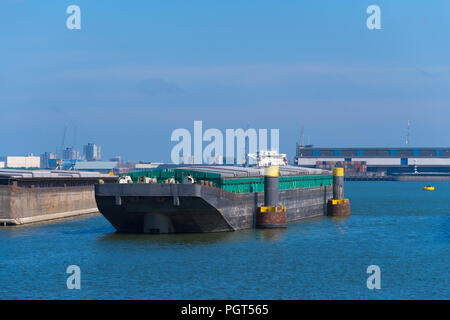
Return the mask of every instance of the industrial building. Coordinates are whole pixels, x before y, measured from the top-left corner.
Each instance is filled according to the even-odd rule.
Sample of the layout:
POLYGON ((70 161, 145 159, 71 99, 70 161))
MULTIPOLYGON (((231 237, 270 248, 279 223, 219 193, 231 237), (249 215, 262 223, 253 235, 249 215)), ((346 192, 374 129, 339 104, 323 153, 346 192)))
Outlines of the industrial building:
POLYGON ((119 169, 118 166, 118 162, 112 161, 76 161, 73 167, 74 170, 79 171, 87 171, 103 173, 111 173, 109 172, 117 173, 119 169))
POLYGON ((43 168, 49 168, 56 167, 56 159, 58 157, 54 154, 49 152, 44 152, 46 153, 41 154, 40 159, 40 167, 43 168))
MULTIPOLYGON (((355 169, 360 168, 359 172, 376 172, 382 174, 387 174, 412 173, 416 172, 423 173, 450 173, 450 148, 444 148, 440 147, 432 148, 407 147, 395 148, 317 148, 313 146, 308 146, 298 145, 296 152, 295 163, 301 166, 323 168, 323 166, 345 166, 349 169, 355 169)), ((357 170, 348 170, 351 172, 357 170)))

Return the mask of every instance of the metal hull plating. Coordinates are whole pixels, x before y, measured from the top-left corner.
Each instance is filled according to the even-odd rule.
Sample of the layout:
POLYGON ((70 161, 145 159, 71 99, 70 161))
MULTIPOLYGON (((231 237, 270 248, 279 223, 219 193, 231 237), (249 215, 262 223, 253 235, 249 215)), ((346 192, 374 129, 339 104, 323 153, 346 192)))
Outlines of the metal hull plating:
MULTIPOLYGON (((95 186, 96 199, 99 210, 119 232, 128 233, 188 233, 234 231, 254 227, 257 207, 263 205, 265 193, 261 192, 236 194, 212 187, 199 185, 169 184, 105 184, 95 186)), ((281 190, 279 195, 280 203, 287 208, 287 221, 291 222, 310 217, 326 215, 326 201, 332 197, 332 187, 323 187, 281 190)))

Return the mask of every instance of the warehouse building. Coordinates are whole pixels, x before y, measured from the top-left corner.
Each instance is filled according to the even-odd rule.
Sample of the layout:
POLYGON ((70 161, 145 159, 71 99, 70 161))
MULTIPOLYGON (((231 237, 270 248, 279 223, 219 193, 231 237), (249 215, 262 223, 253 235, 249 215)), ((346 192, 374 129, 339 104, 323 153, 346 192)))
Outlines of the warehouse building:
POLYGON ((450 148, 381 148, 318 148, 311 146, 304 146, 298 145, 294 162, 298 165, 309 167, 332 166, 346 166, 352 168, 362 168, 368 172, 383 172, 389 174, 395 173, 422 172, 450 172, 450 148))
POLYGON ((119 169, 118 166, 118 162, 110 161, 76 161, 73 167, 74 170, 79 171, 89 171, 94 172, 105 173, 107 174, 111 172, 116 173, 117 173, 119 169))

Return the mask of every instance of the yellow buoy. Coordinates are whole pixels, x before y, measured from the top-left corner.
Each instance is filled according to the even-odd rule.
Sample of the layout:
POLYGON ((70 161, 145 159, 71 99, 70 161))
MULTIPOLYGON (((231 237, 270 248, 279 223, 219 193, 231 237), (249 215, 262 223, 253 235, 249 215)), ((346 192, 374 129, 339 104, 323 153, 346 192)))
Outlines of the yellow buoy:
POLYGON ((424 185, 423 190, 430 191, 436 190, 435 189, 435 187, 433 186, 425 186, 424 185))

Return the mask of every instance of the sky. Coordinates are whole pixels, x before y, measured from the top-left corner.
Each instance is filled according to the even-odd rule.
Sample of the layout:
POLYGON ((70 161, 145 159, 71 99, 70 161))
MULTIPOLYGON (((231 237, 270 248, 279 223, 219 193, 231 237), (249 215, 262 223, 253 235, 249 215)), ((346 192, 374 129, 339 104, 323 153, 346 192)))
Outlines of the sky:
POLYGON ((21 155, 54 152, 61 144, 65 123, 69 124, 64 147, 75 145, 78 149, 89 142, 101 145, 104 159, 118 155, 127 160, 170 161, 170 153, 175 144, 169 140, 174 129, 185 128, 193 132, 193 120, 203 120, 203 128, 234 129, 247 127, 280 129, 280 151, 293 158, 303 124, 305 141, 321 147, 404 147, 409 119, 411 123, 410 146, 449 146, 450 124, 450 0, 421 1, 341 0, 304 1, 296 0, 214 0, 109 1, 103 0, 0 0, 0 155, 21 155), (70 30, 66 28, 67 7, 74 4, 81 8, 81 30, 70 30), (374 4, 381 8, 381 30, 369 30, 366 25, 368 6, 374 4))

